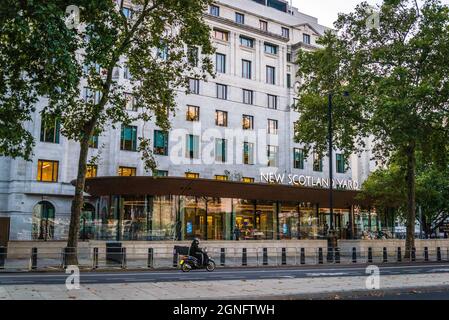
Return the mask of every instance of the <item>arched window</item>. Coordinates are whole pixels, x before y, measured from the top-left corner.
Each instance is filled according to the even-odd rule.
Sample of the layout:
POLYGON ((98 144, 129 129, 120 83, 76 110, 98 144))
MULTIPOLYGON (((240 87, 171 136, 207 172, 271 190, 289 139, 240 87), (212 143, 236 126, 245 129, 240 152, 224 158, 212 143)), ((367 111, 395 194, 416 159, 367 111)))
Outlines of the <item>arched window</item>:
POLYGON ((41 201, 35 206, 33 210, 32 223, 32 240, 54 240, 54 230, 55 208, 51 203, 47 201, 41 201))
POLYGON ((93 239, 95 235, 94 224, 95 212, 95 208, 92 204, 88 203, 85 203, 80 217, 80 231, 79 235, 80 239, 84 240, 93 239))

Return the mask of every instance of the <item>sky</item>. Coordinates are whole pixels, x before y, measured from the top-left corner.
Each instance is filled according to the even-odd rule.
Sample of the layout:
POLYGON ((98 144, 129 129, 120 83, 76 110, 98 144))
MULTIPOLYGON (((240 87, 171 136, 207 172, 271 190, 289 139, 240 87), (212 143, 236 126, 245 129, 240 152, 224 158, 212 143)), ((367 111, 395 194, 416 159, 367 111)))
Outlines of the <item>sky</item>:
MULTIPOLYGON (((348 13, 352 11, 358 3, 364 2, 361 0, 292 0, 293 6, 298 8, 300 12, 313 16, 318 18, 318 22, 322 25, 329 27, 333 27, 333 23, 337 18, 339 12, 348 13)), ((379 4, 383 1, 381 0, 367 0, 368 3, 372 5, 379 4)), ((449 5, 449 0, 442 0, 441 2, 449 5)))

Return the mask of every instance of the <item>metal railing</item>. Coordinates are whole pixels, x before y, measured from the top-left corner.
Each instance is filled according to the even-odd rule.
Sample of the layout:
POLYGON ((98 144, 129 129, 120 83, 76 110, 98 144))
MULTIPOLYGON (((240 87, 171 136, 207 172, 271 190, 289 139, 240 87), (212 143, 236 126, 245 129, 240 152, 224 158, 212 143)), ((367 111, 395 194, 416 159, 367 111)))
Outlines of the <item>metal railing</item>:
MULTIPOLYGON (((208 255, 215 260, 217 267, 271 267, 338 264, 342 265, 359 264, 377 264, 396 263, 449 262, 449 248, 412 248, 407 256, 404 248, 397 248, 393 250, 386 248, 322 248, 278 247, 224 248, 214 247, 208 249, 208 255)), ((183 255, 168 247, 162 248, 139 246, 128 246, 115 248, 77 248, 78 267, 89 270, 108 269, 174 269, 179 268, 179 262, 183 255)), ((23 270, 61 270, 71 263, 70 258, 75 252, 69 248, 25 248, 9 250, 0 246, 0 271, 23 270)))

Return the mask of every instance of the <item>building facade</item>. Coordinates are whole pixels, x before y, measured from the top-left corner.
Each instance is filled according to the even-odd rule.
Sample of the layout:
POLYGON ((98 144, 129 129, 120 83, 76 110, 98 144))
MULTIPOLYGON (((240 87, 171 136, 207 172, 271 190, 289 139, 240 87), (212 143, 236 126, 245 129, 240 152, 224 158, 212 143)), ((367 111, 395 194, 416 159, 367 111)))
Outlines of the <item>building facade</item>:
MULTIPOLYGON (((302 13, 282 0, 219 0, 205 12, 205 18, 212 28, 212 39, 217 50, 214 59, 217 77, 206 82, 192 79, 190 83, 191 94, 178 93, 176 114, 171 120, 173 130, 167 133, 151 124, 135 123, 115 129, 111 127, 92 140, 89 157, 100 155, 99 165, 88 167, 90 177, 135 176, 152 176, 146 171, 136 147, 138 136, 151 137, 158 168, 157 176, 193 178, 250 183, 268 183, 264 177, 275 177, 273 182, 289 184, 288 177, 293 177, 304 187, 325 187, 328 183, 328 159, 313 153, 305 158, 300 144, 294 142, 294 123, 299 117, 292 107, 295 102, 296 69, 294 58, 298 49, 313 50, 317 48, 316 40, 326 30, 315 18, 302 13)), ((10 240, 65 239, 68 232, 71 202, 74 191, 71 181, 76 178, 79 145, 60 135, 57 123, 47 125, 41 118, 39 112, 45 101, 41 101, 31 123, 26 124, 37 140, 33 158, 30 162, 20 159, 0 158, 0 216, 9 218, 10 240)), ((81 225, 82 232, 94 238, 107 240, 126 239, 134 236, 116 236, 123 231, 97 232, 94 226, 108 224, 100 214, 115 215, 116 224, 132 224, 119 219, 127 205, 132 207, 132 199, 118 200, 117 206, 121 206, 122 212, 111 213, 112 202, 108 204, 106 214, 103 204, 106 198, 87 194, 85 211, 81 225)), ((334 177, 342 188, 356 189, 374 168, 370 152, 352 156, 348 161, 337 151, 334 156, 334 177)), ((239 220, 234 216, 222 225, 212 238, 229 239, 237 227, 247 233, 247 226, 256 223, 243 217, 239 220)), ((183 219, 170 218, 161 229, 165 239, 193 228, 195 224, 207 225, 208 214, 190 225, 186 223, 176 232, 176 224, 183 219)), ((359 221, 349 217, 354 208, 338 208, 347 211, 348 218, 339 225, 359 225, 361 231, 367 226, 379 226, 380 222, 369 212, 359 221)), ((279 232, 291 233, 291 228, 267 213, 264 219, 271 229, 269 239, 281 238, 279 232)), ((157 200, 167 217, 190 213, 181 213, 171 201, 164 198, 157 200)), ((113 76, 120 82, 127 82, 130 76, 126 69, 118 67, 113 76)), ((198 195, 185 201, 194 201, 196 210, 210 201, 198 202, 198 195)), ((326 227, 325 219, 320 222, 317 216, 316 229, 326 227)), ((140 235, 138 240, 152 240, 153 234, 140 235)), ((258 213, 257 203, 251 202, 249 210, 258 213)), ((134 112, 131 99, 128 112, 134 112)), ((153 215, 145 214, 145 220, 152 219, 153 215)), ((199 236, 209 237, 203 231, 199 236)), ((309 207, 315 214, 317 208, 309 207)))

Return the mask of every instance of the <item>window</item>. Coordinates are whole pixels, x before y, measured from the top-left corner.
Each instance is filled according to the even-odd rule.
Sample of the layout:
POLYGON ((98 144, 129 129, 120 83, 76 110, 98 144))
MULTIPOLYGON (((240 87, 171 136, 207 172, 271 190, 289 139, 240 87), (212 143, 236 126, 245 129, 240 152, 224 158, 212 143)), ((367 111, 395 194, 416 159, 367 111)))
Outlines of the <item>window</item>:
POLYGON ((288 28, 282 27, 282 36, 285 38, 289 38, 289 32, 290 30, 288 28))
POLYGON ((278 165, 278 147, 276 146, 272 146, 268 145, 267 148, 268 166, 269 167, 277 167, 278 165))
POLYGON ((164 61, 167 61, 169 57, 169 54, 168 47, 165 45, 164 44, 162 48, 158 48, 158 58, 164 61))
POLYGON ((156 177, 168 177, 168 171, 166 170, 155 170, 157 171, 153 172, 153 176, 156 177))
POLYGON ((242 126, 243 130, 253 130, 254 128, 254 117, 250 115, 243 115, 242 118, 242 126))
POLYGON ((336 154, 336 172, 339 173, 344 173, 346 172, 345 165, 345 158, 343 154, 336 154))
POLYGON ((287 55, 287 62, 292 62, 292 53, 288 52, 287 55))
POLYGON ((216 17, 220 16, 220 7, 215 5, 211 5, 210 8, 210 14, 214 16, 218 16, 216 17))
POLYGON ((244 18, 245 18, 244 14, 239 13, 235 13, 235 22, 239 24, 244 24, 244 18))
POLYGON ((251 61, 242 59, 242 78, 249 79, 253 78, 252 77, 252 63, 251 61))
POLYGON ((226 73, 226 55, 218 53, 216 55, 216 72, 219 73, 226 73))
POLYGON ((214 30, 214 38, 218 40, 225 41, 227 42, 229 39, 229 34, 228 32, 215 29, 214 30))
POLYGON ((266 82, 269 84, 273 84, 273 86, 276 82, 275 81, 275 67, 270 66, 266 66, 266 82))
POLYGON ((130 151, 136 151, 137 149, 137 127, 135 126, 128 126, 124 125, 121 129, 121 141, 120 146, 121 150, 130 151))
POLYGON ((135 100, 132 94, 128 93, 125 93, 125 110, 130 111, 137 111, 137 107, 135 103, 135 100))
POLYGON ((41 126, 40 141, 42 142, 55 143, 59 143, 60 127, 60 123, 58 119, 47 119, 43 118, 41 122, 41 126))
POLYGON ((198 159, 199 157, 199 136, 191 135, 187 135, 186 138, 186 158, 193 159, 198 159))
POLYGON ((86 170, 86 178, 92 178, 97 177, 97 165, 87 165, 86 170))
POLYGON ((254 163, 254 157, 253 159, 254 151, 254 143, 244 142, 243 149, 243 160, 244 164, 249 165, 253 165, 254 163))
POLYGON ((268 134, 278 135, 278 120, 268 119, 268 134))
POLYGON ((118 67, 115 67, 113 68, 112 79, 116 80, 119 79, 120 73, 120 71, 118 67))
POLYGON ((243 177, 242 180, 242 182, 247 183, 254 183, 255 181, 255 179, 253 178, 247 177, 243 177))
POLYGON ((220 99, 227 100, 227 85, 219 84, 217 84, 217 98, 220 99))
POLYGON ((216 138, 215 141, 215 160, 218 162, 225 163, 227 160, 226 156, 227 154, 227 143, 226 139, 216 138))
POLYGON ((200 108, 196 106, 187 106, 186 119, 188 121, 199 121, 200 119, 200 108))
POLYGON ((273 109, 277 109, 277 96, 268 94, 267 96, 268 98, 268 108, 273 109))
POLYGON ((253 95, 254 95, 252 90, 243 89, 243 103, 251 105, 253 104, 253 95))
POLYGON ((98 135, 95 135, 91 136, 91 137, 89 141, 89 148, 97 149, 98 147, 98 143, 99 139, 98 135))
POLYGON ((191 94, 199 94, 199 86, 200 84, 199 79, 195 79, 191 78, 189 80, 189 90, 191 94))
POLYGON ((130 72, 129 67, 125 65, 123 68, 124 72, 123 70, 123 78, 127 80, 131 80, 132 78, 130 72))
POLYGON ((59 163, 58 161, 48 160, 38 160, 38 166, 37 181, 44 182, 57 182, 58 180, 58 171, 59 163))
POLYGON ((287 84, 287 88, 291 88, 292 87, 291 78, 291 74, 287 74, 287 80, 286 78, 287 82, 286 80, 287 84))
POLYGON ((240 36, 240 44, 245 47, 252 48, 254 47, 254 41, 253 39, 242 36, 240 36))
POLYGON ((309 34, 303 34, 303 42, 306 44, 311 44, 311 38, 309 34))
POLYGON ((153 153, 157 155, 161 155, 166 156, 168 155, 168 132, 159 130, 155 130, 154 133, 154 140, 153 153))
POLYGON ((187 172, 186 171, 185 176, 186 178, 193 179, 197 179, 201 176, 200 175, 199 173, 187 172))
POLYGON ((124 7, 123 6, 122 11, 123 15, 128 19, 132 19, 132 10, 130 8, 124 7))
POLYGON ((264 48, 265 53, 276 55, 278 50, 278 46, 277 46, 269 43, 265 43, 264 48))
POLYGON ((324 171, 323 170, 323 165, 322 156, 315 152, 313 154, 313 171, 320 172, 324 171))
POLYGON ((304 149, 294 148, 294 156, 293 154, 294 162, 294 168, 297 169, 304 169, 304 149))
POLYGON ((228 181, 228 176, 224 175, 215 175, 215 180, 224 181, 228 181))
POLYGON ((84 87, 83 92, 83 98, 86 103, 91 104, 97 104, 99 103, 101 98, 101 94, 99 91, 95 91, 90 88, 86 87, 84 87))
POLYGON ((228 123, 228 113, 225 111, 216 110, 215 117, 215 123, 217 126, 226 127, 227 127, 228 123))
POLYGON ((118 175, 120 176, 127 177, 132 176, 136 176, 136 168, 134 167, 128 167, 120 166, 118 171, 118 175))
POLYGON ((263 31, 268 31, 268 23, 266 21, 262 20, 260 20, 260 29, 263 31))
POLYGON ((198 47, 194 46, 188 46, 187 51, 187 55, 188 61, 192 66, 196 67, 198 66, 199 58, 199 52, 198 47))

